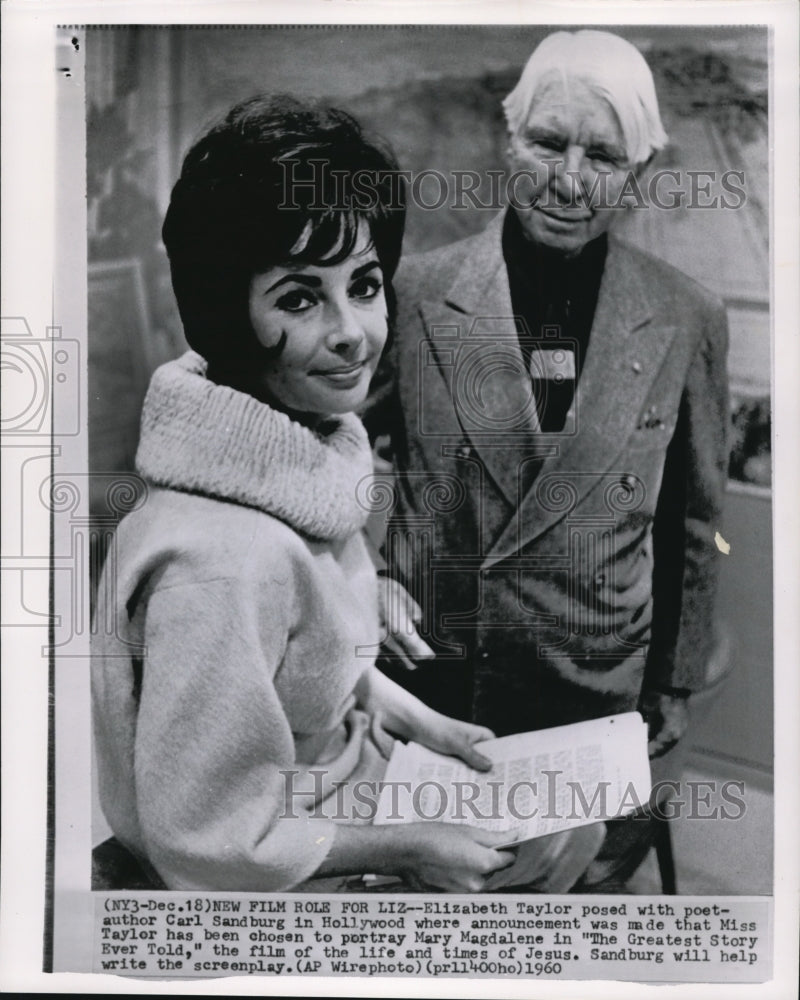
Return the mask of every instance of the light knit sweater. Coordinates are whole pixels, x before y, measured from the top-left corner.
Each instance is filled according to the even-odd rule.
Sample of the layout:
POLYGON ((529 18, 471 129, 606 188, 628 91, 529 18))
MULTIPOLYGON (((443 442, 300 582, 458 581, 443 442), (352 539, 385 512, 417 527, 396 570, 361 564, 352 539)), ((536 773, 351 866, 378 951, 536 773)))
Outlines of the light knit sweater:
POLYGON ((308 770, 323 762, 327 781, 346 778, 357 772, 370 719, 354 705, 353 690, 378 639, 375 574, 359 532, 367 516, 356 500, 356 484, 371 472, 371 456, 364 428, 353 414, 334 419, 318 434, 247 395, 207 381, 203 359, 191 352, 154 373, 144 406, 137 466, 151 487, 145 505, 122 520, 101 581, 98 616, 117 627, 114 638, 100 636, 93 651, 93 699, 100 792, 104 812, 118 839, 150 862, 170 888, 266 891, 293 887, 314 873, 333 845, 336 827, 330 819, 310 816, 312 795, 285 802, 286 781, 280 770, 297 770, 294 789, 313 787, 308 770))

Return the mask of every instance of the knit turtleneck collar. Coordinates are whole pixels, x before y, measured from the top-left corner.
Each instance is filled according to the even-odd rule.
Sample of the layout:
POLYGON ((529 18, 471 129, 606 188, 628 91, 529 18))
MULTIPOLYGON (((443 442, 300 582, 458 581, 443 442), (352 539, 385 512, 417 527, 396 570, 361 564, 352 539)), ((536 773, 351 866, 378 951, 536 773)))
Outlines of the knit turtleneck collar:
POLYGON ((372 459, 366 432, 354 413, 327 420, 322 434, 244 393, 206 379, 206 362, 192 351, 162 366, 153 374, 143 408, 140 442, 136 458, 137 470, 155 485, 200 494, 264 510, 307 536, 330 541, 346 538, 363 527, 368 513, 359 505, 356 494, 359 482, 372 473, 372 459))

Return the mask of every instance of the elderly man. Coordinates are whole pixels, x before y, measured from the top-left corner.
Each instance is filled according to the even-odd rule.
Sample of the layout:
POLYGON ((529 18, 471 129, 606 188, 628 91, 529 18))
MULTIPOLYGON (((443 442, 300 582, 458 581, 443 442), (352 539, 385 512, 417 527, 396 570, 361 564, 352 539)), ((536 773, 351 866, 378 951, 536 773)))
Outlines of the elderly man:
MULTIPOLYGON (((397 672, 403 683, 440 710, 492 727, 498 735, 559 725, 639 708, 650 721, 651 757, 667 751, 686 729, 688 694, 702 687, 712 644, 718 530, 727 460, 726 318, 721 304, 682 273, 622 242, 610 232, 622 195, 666 141, 650 70, 635 47, 608 32, 550 34, 535 50, 505 105, 512 206, 476 237, 406 260, 397 279, 398 319, 389 379, 377 389, 368 421, 374 433, 390 433, 398 491, 385 547, 389 572, 405 584, 423 608, 422 633, 437 655, 413 673, 397 672)), ((598 887, 619 887, 644 854, 646 824, 613 824, 594 879, 598 887)))

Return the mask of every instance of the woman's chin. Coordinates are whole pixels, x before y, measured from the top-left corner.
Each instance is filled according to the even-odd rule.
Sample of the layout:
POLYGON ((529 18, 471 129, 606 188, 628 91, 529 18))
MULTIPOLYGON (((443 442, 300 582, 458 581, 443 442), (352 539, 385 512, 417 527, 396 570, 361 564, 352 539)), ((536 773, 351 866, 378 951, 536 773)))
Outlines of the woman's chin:
POLYGON ((365 370, 358 380, 350 384, 344 383, 340 384, 328 379, 317 379, 323 384, 314 386, 314 392, 308 394, 307 402, 310 409, 325 415, 336 415, 358 410, 367 400, 372 373, 365 370))
POLYGON ((348 390, 331 390, 305 395, 298 395, 291 400, 277 400, 273 398, 270 402, 273 407, 280 409, 292 416, 307 422, 360 410, 366 402, 368 395, 368 383, 363 387, 359 386, 348 390))
POLYGON ((326 409, 327 415, 338 415, 359 410, 365 404, 368 394, 366 389, 358 389, 329 395, 330 402, 326 409))

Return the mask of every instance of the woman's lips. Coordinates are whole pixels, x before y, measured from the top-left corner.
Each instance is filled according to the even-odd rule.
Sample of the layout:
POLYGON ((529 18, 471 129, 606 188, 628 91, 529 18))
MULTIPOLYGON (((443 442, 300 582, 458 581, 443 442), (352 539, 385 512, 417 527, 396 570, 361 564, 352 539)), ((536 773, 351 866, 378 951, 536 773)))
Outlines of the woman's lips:
POLYGON ((314 371, 312 374, 325 379, 341 387, 348 387, 357 384, 367 363, 366 360, 349 365, 328 369, 314 371))

